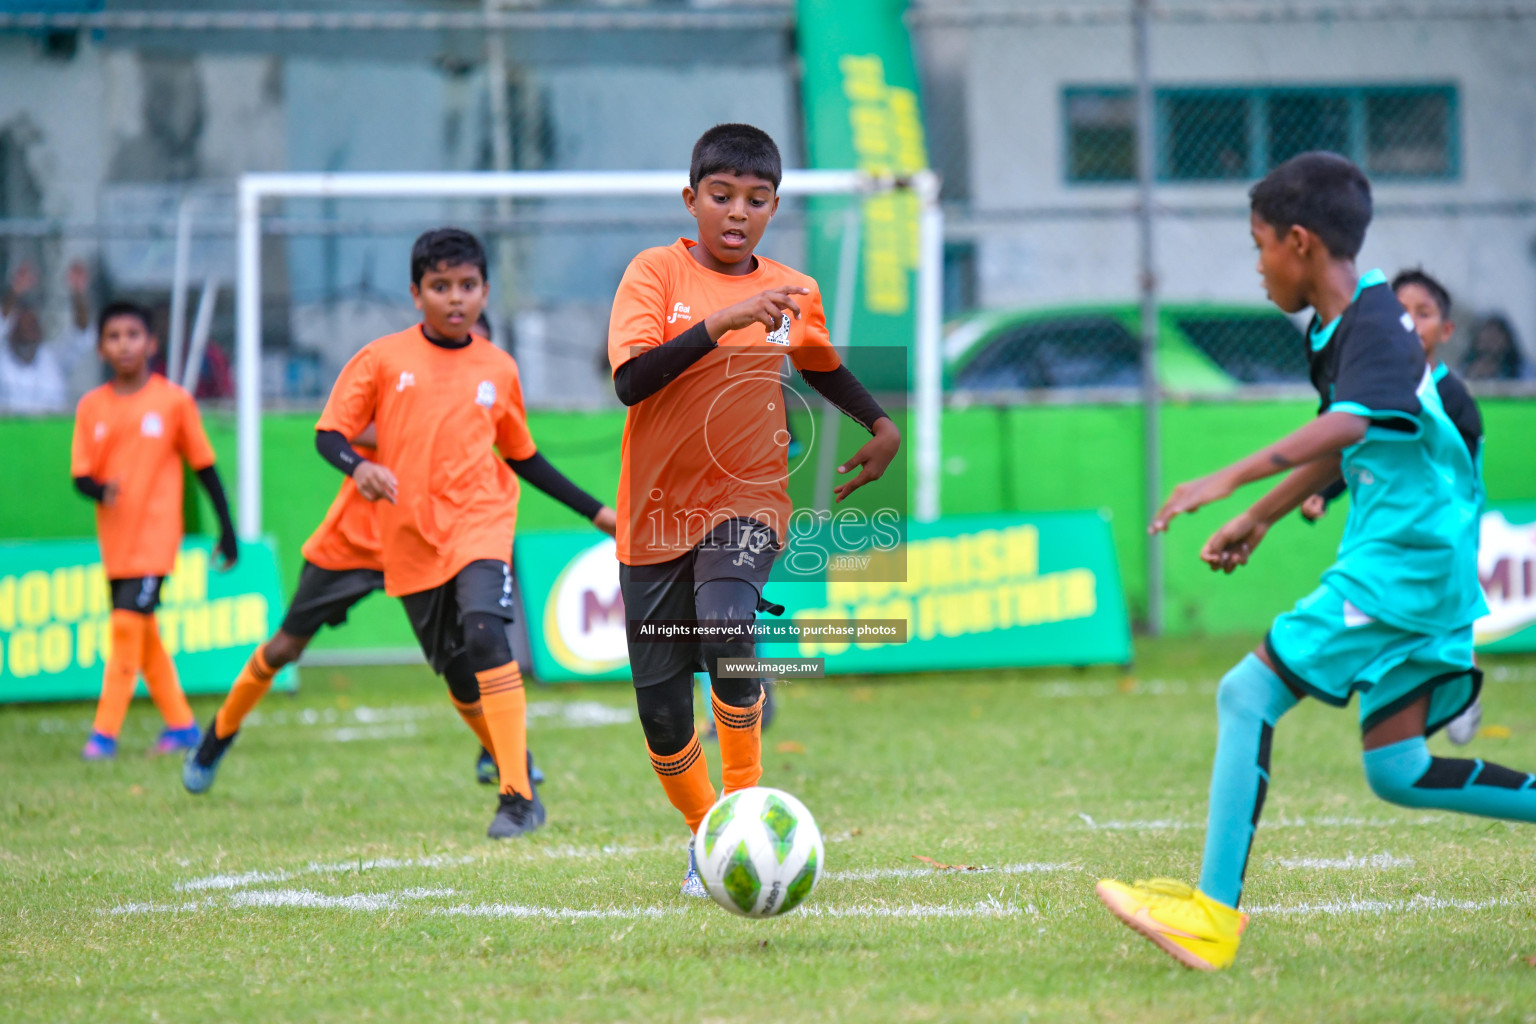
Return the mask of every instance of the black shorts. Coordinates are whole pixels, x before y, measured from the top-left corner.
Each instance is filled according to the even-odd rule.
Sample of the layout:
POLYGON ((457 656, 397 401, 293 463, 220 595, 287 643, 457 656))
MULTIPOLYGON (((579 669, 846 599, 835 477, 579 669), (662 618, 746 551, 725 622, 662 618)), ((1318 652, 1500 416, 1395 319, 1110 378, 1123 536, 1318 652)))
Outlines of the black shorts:
POLYGON ((319 567, 305 560, 297 586, 281 626, 282 631, 294 637, 310 638, 323 626, 335 627, 344 623, 351 608, 374 591, 384 589, 383 572, 368 569, 330 570, 319 567))
MULTIPOLYGON (((648 621, 698 621, 696 595, 701 585, 713 580, 741 580, 752 585, 760 598, 780 545, 772 529, 754 519, 738 518, 719 525, 694 548, 675 559, 652 565, 619 565, 620 588, 628 625, 648 621)), ((631 627, 628 645, 633 682, 637 688, 659 684, 684 672, 708 671, 697 640, 635 641, 631 627)))
POLYGON ((497 616, 510 624, 515 618, 515 599, 511 566, 506 560, 482 559, 469 563, 451 579, 433 589, 403 596, 401 599, 419 643, 434 671, 441 675, 453 659, 466 651, 462 618, 467 614, 482 613, 497 616))
POLYGON ((163 576, 144 576, 109 580, 112 610, 128 611, 144 614, 152 614, 160 604, 163 576))

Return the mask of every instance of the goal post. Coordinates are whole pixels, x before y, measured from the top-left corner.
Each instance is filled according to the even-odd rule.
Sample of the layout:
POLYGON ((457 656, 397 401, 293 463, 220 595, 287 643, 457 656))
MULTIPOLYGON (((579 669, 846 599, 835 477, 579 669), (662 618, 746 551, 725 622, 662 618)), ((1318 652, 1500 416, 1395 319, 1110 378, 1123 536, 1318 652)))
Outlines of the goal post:
MULTIPOLYGON (((525 172, 365 173, 259 173, 242 175, 238 181, 236 257, 236 359, 238 487, 238 530, 243 539, 256 540, 262 532, 261 206, 266 199, 492 199, 677 196, 687 184, 687 173, 666 171, 529 171, 525 172)), ((918 254, 915 295, 914 367, 911 401, 913 419, 914 517, 922 522, 938 518, 940 506, 940 420, 942 381, 942 290, 943 217, 936 174, 925 171, 906 179, 878 178, 857 171, 791 170, 784 172, 779 194, 788 197, 831 196, 867 196, 893 190, 909 190, 919 199, 918 254)), ((837 303, 851 303, 851 289, 838 288, 837 303)), ((832 323, 846 323, 849 317, 832 314, 832 323)), ((840 347, 848 345, 849 338, 832 339, 840 347)))

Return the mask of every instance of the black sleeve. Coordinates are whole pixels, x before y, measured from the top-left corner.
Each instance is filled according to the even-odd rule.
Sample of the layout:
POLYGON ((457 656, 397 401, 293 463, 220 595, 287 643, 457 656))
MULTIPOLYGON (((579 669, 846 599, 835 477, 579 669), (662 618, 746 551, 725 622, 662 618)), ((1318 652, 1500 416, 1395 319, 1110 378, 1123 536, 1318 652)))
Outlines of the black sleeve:
POLYGON ((1425 373, 1425 361, 1421 344, 1414 330, 1379 313, 1368 318, 1362 314, 1343 342, 1329 409, 1366 416, 1385 426, 1400 425, 1414 431, 1422 408, 1416 393, 1425 373))
POLYGON ((845 365, 840 365, 836 370, 827 371, 799 370, 801 377, 827 401, 872 433, 875 421, 888 415, 862 384, 845 365))
POLYGON ((615 393, 625 406, 632 406, 654 394, 701 358, 717 348, 717 343, 710 339, 705 325, 702 321, 664 344, 649 349, 619 366, 614 375, 615 393))
POLYGON ((207 492, 211 503, 220 521, 221 533, 218 546, 221 554, 232 562, 238 557, 238 547, 235 534, 235 530, 225 492, 215 467, 210 465, 196 473, 198 479, 207 492))
POLYGON ((561 502, 586 519, 591 520, 603 506, 602 502, 583 490, 552 465, 541 453, 536 452, 530 458, 522 460, 506 459, 507 463, 518 476, 554 499, 561 502))
POLYGON ((73 478, 74 486, 80 494, 98 503, 103 502, 105 495, 105 485, 88 476, 78 476, 73 478))
POLYGON ((1456 427, 1474 461, 1479 451, 1484 430, 1479 408, 1463 382, 1453 373, 1447 371, 1437 384, 1437 389, 1446 413, 1456 427))
POLYGON ((351 476, 355 469, 365 460, 352 446, 350 442, 340 431, 330 430, 317 430, 316 435, 316 448, 321 457, 346 475, 351 476))
POLYGON ((1317 493, 1324 499, 1325 504, 1333 501, 1346 492, 1347 486, 1344 480, 1341 477, 1317 493))

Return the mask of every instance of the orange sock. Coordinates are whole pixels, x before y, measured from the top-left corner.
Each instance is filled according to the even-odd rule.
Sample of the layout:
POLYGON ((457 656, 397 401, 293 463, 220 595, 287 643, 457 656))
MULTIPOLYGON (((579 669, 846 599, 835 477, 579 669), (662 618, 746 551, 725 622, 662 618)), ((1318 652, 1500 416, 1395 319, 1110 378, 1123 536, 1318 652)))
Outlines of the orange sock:
POLYGON ((93 727, 95 733, 114 738, 119 734, 134 692, 143 657, 143 631, 149 623, 149 617, 139 613, 114 609, 110 615, 112 646, 104 671, 102 690, 93 727))
POLYGON ((483 747, 495 756, 495 750, 490 733, 485 721, 482 702, 478 700, 472 703, 466 704, 459 701, 450 694, 450 699, 456 710, 469 728, 474 732, 483 747))
POLYGON ((160 640, 156 617, 152 614, 144 617, 142 671, 150 694, 168 728, 183 729, 192 726, 196 720, 181 688, 174 664, 160 640))
POLYGON ((526 698, 518 662, 514 660, 498 668, 476 672, 476 678, 480 687, 483 720, 491 742, 486 744, 496 758, 501 782, 500 791, 504 794, 515 792, 532 799, 533 793, 528 777, 526 758, 526 698))
POLYGON ((226 739, 238 731, 244 719, 268 692, 271 687, 275 670, 269 666, 264 656, 264 647, 258 646, 243 668, 216 715, 214 728, 217 738, 226 739))
POLYGON ((709 778, 707 761, 696 732, 683 750, 673 755, 662 757, 650 752, 651 763, 670 801, 683 815, 691 833, 695 831, 715 801, 715 792, 709 778))
POLYGON ((761 693, 756 703, 748 708, 738 708, 722 703, 711 688, 712 709, 715 718, 722 765, 722 787, 725 795, 757 785, 762 775, 761 744, 761 712, 766 692, 761 693))

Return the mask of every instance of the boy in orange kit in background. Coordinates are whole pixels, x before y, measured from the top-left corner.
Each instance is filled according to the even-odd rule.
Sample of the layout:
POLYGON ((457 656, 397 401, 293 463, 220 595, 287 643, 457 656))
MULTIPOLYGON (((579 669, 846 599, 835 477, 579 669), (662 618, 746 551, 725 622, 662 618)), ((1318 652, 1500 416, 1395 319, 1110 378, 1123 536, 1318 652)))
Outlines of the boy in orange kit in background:
POLYGON ((412 296, 423 317, 419 325, 368 344, 343 368, 315 430, 319 454, 353 481, 362 497, 377 503, 385 590, 402 600, 416 636, 434 671, 446 678, 456 706, 479 706, 500 775, 500 803, 487 833, 492 839, 511 838, 541 827, 546 816, 527 769, 525 693, 520 667, 512 654, 507 627, 513 618, 511 557, 521 476, 611 533, 615 513, 558 473, 537 450, 527 426, 518 371, 511 356, 470 332, 488 299, 485 252, 469 233, 447 227, 421 235, 412 248, 412 296), (372 422, 377 434, 377 462, 363 457, 349 443, 372 422))
POLYGON ((109 303, 100 316, 98 351, 113 373, 113 379, 87 393, 77 405, 70 470, 77 490, 97 503, 96 517, 103 565, 112 593, 112 644, 92 732, 81 753, 87 761, 115 758, 118 737, 141 672, 166 725, 153 751, 164 754, 197 746, 199 734, 170 657, 161 643, 155 615, 164 578, 172 572, 182 537, 183 460, 196 472, 221 522, 219 548, 225 571, 237 562, 238 547, 225 493, 214 466, 215 457, 191 394, 148 369, 157 346, 148 311, 129 302, 109 303))

